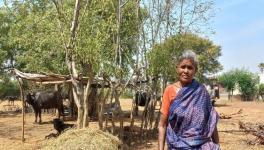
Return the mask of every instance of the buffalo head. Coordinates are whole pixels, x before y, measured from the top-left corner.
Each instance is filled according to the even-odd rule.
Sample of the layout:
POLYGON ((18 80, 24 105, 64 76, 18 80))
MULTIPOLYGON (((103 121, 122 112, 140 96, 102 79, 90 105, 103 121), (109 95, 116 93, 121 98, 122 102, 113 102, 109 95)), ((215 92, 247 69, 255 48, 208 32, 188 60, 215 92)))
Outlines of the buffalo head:
POLYGON ((35 94, 28 93, 26 96, 26 102, 31 105, 33 105, 35 100, 35 94))

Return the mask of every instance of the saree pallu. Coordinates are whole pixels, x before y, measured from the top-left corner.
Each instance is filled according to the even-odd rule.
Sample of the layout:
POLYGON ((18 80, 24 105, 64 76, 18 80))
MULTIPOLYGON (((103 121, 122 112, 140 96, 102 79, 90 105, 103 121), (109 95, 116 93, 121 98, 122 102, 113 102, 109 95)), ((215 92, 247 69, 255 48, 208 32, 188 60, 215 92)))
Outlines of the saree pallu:
POLYGON ((180 90, 170 106, 167 130, 166 133, 166 137, 169 150, 220 150, 219 145, 212 142, 212 138, 211 137, 216 126, 219 117, 217 113, 212 105, 210 97, 207 91, 204 86, 200 84, 194 79, 188 86, 184 87, 180 90))

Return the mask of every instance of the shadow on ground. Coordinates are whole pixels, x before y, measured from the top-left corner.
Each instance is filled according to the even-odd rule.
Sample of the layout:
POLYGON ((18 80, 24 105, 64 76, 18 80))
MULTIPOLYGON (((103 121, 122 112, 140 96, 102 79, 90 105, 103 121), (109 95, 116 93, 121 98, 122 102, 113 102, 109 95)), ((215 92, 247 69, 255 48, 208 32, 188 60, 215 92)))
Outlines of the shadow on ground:
POLYGON ((21 110, 16 110, 18 111, 0 111, 0 117, 4 117, 2 118, 9 117, 16 117, 16 116, 21 114, 21 110))
MULTIPOLYGON (((154 146, 156 150, 157 148, 158 131, 156 130, 145 130, 141 131, 139 126, 134 126, 131 130, 130 126, 125 126, 123 131, 123 135, 121 138, 120 133, 120 129, 119 127, 115 127, 114 131, 115 133, 114 135, 118 134, 120 140, 121 139, 123 143, 123 144, 120 149, 123 150, 129 150, 148 149, 153 149, 154 146)), ((111 133, 111 127, 109 127, 108 126, 107 131, 111 133)))
POLYGON ((215 104, 214 107, 229 107, 231 105, 225 104, 215 104))

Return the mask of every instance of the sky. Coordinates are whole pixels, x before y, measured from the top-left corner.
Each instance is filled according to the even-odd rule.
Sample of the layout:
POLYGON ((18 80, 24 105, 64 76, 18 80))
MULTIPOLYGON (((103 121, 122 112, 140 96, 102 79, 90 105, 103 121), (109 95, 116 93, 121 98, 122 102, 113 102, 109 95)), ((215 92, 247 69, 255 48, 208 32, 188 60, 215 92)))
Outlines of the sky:
POLYGON ((215 30, 216 34, 212 35, 210 39, 216 44, 222 46, 222 56, 218 59, 224 68, 222 72, 225 72, 235 68, 243 68, 248 70, 254 73, 259 73, 258 63, 264 62, 264 0, 215 0, 215 10, 216 14, 213 20, 212 28, 215 30))
MULTIPOLYGON (((215 11, 216 15, 213 19, 212 27, 215 31, 217 33, 208 37, 216 44, 222 47, 222 56, 218 59, 224 68, 222 72, 225 72, 235 68, 243 68, 248 70, 254 73, 259 73, 258 63, 264 62, 264 0, 215 0, 215 11)), ((3 3, 3 0, 0 0, 0 7, 3 3)))

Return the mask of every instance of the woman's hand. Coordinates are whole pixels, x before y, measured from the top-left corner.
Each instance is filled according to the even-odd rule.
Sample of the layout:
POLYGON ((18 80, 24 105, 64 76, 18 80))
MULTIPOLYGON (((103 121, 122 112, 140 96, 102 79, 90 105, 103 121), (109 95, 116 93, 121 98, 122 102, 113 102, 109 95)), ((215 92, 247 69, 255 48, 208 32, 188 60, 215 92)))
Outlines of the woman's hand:
POLYGON ((217 144, 219 144, 219 137, 217 128, 216 126, 212 135, 212 141, 217 144))
POLYGON ((164 150, 165 140, 166 133, 167 123, 168 117, 167 117, 162 114, 161 113, 159 124, 159 131, 158 140, 159 150, 164 150))

